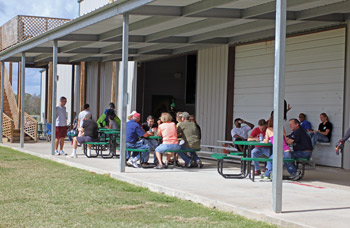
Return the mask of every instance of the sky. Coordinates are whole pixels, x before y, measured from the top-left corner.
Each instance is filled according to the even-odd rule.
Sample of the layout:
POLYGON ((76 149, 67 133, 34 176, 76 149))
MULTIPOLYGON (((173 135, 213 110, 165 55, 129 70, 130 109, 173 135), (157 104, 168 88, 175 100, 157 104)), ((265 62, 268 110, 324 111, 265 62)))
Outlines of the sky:
MULTIPOLYGON (((37 16, 53 17, 58 18, 67 18, 72 19, 78 16, 78 5, 77 0, 12 0, 0 0, 0 26, 8 21, 18 15, 37 16)), ((35 94, 40 95, 40 69, 26 68, 26 72, 25 89, 26 93, 35 94)), ((13 88, 15 93, 17 93, 17 79, 18 65, 14 63, 13 72, 13 88)))

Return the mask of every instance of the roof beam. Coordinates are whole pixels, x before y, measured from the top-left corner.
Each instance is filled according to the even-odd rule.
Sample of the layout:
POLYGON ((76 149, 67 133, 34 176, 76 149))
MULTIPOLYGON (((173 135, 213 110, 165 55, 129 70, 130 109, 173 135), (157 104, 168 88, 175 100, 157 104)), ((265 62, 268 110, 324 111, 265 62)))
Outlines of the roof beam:
MULTIPOLYGON (((242 18, 250 18, 273 12, 275 12, 276 8, 276 4, 275 1, 271 1, 273 2, 270 2, 262 4, 245 9, 242 12, 242 18)), ((301 0, 294 0, 290 1, 287 1, 287 8, 311 3, 320 0, 307 0, 309 1, 301 0)))
POLYGON ((162 49, 168 49, 174 46, 174 44, 155 44, 157 45, 148 46, 150 47, 141 48, 138 50, 138 54, 148 53, 151 52, 162 49))
MULTIPOLYGON (((271 29, 267 30, 249 33, 242 35, 237 36, 230 38, 229 43, 232 44, 242 42, 249 42, 268 38, 272 38, 273 40, 275 33, 275 29, 271 29)), ((332 25, 332 23, 324 24, 326 23, 316 22, 300 22, 300 23, 287 26, 287 35, 299 32, 303 32, 318 28, 332 25)))
MULTIPOLYGON (((53 57, 51 56, 54 54, 50 53, 44 53, 46 54, 42 54, 38 56, 34 57, 34 62, 40 62, 46 60, 53 57)), ((52 53, 52 48, 51 51, 52 53)))
POLYGON ((189 32, 198 30, 209 27, 214 26, 225 23, 232 22, 232 19, 226 19, 217 18, 213 19, 206 19, 181 26, 176 27, 166 30, 159 32, 146 36, 145 41, 148 42, 164 38, 171 36, 178 35, 189 32))
POLYGON ((183 7, 181 11, 182 11, 182 16, 189 16, 193 14, 199 13, 206 10, 223 5, 231 3, 238 1, 239 0, 203 0, 198 2, 197 2, 187 6, 183 7))
POLYGON ((60 38, 68 35, 80 29, 85 28, 92 24, 96 24, 97 23, 113 17, 125 13, 154 1, 155 0, 119 0, 98 9, 75 19, 47 32, 27 40, 12 47, 5 50, 0 53, 0 61, 4 61, 13 56, 19 53, 23 52, 47 42, 51 42, 52 40, 56 40, 60 38))
POLYGON ((64 36, 58 39, 60 41, 98 41, 98 37, 97 35, 87 34, 71 34, 64 36))
POLYGON ((95 42, 91 41, 78 41, 80 42, 76 42, 59 48, 59 53, 65 53, 70 52, 74 50, 78 49, 84 46, 90 45, 91 44, 95 42))
POLYGON ((340 12, 349 12, 350 10, 350 1, 344 1, 338 3, 330 4, 314 8, 305 10, 298 12, 296 12, 296 16, 297 20, 302 20, 318 17, 335 13, 340 12))
POLYGON ((80 55, 76 55, 69 58, 69 62, 76 62, 80 61, 84 59, 86 59, 92 56, 89 54, 78 54, 80 55))
POLYGON ((217 30, 210 32, 204 33, 190 37, 189 42, 190 40, 190 43, 200 42, 201 41, 206 40, 217 37, 229 37, 237 35, 239 35, 251 32, 273 28, 275 26, 275 22, 273 21, 257 21, 253 22, 250 22, 239 25, 233 26, 226 28, 217 30))

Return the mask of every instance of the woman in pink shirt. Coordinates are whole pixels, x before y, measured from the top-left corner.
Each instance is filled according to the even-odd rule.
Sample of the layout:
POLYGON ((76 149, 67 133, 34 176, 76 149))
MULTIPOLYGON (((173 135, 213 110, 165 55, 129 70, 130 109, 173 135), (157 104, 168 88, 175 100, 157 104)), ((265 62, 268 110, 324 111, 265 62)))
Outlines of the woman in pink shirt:
MULTIPOLYGON (((268 127, 266 131, 264 141, 265 143, 269 143, 269 142, 273 143, 273 116, 271 116, 268 122, 268 127)), ((284 129, 283 136, 283 158, 286 159, 291 158, 290 148, 289 147, 286 143, 285 139, 286 135, 285 131, 284 129)), ((271 176, 272 168, 272 162, 270 161, 268 161, 266 166, 267 170, 263 173, 261 174, 261 178, 264 179, 271 179, 272 181, 272 174, 271 176)), ((272 159, 273 158, 273 154, 269 157, 272 159)))
POLYGON ((162 113, 161 118, 160 116, 161 123, 158 127, 158 136, 162 136, 162 144, 159 145, 155 150, 155 154, 158 160, 158 165, 154 168, 158 169, 162 169, 166 167, 171 157, 171 153, 167 155, 167 160, 164 165, 162 161, 162 153, 166 152, 168 150, 179 150, 180 146, 178 145, 177 132, 176 126, 174 122, 170 122, 172 121, 172 116, 168 113, 162 113))

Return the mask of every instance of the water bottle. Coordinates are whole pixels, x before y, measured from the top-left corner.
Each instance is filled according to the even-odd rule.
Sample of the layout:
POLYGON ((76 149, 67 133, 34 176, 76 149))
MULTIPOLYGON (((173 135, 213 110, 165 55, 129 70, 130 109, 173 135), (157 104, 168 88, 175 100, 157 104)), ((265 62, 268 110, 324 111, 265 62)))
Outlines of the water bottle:
POLYGON ((262 142, 263 142, 263 134, 260 133, 259 136, 259 141, 262 142))
POLYGON ((150 126, 149 131, 150 132, 152 132, 152 128, 150 126))

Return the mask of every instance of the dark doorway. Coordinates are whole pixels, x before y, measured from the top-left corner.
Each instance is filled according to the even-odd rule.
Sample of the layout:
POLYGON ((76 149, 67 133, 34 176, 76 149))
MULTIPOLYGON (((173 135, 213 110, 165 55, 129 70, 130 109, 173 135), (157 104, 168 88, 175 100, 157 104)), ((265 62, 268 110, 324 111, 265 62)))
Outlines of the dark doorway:
POLYGON ((159 118, 162 112, 168 112, 169 110, 170 105, 173 99, 173 97, 172 96, 160 95, 153 95, 152 98, 152 114, 156 120, 159 118))

